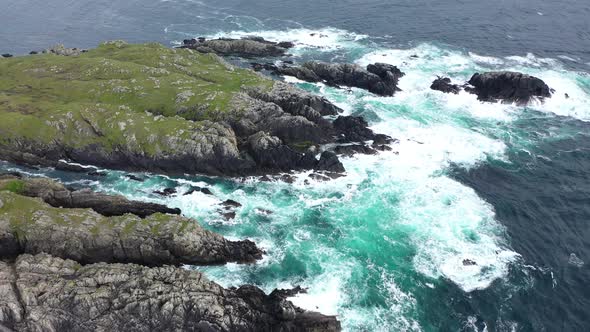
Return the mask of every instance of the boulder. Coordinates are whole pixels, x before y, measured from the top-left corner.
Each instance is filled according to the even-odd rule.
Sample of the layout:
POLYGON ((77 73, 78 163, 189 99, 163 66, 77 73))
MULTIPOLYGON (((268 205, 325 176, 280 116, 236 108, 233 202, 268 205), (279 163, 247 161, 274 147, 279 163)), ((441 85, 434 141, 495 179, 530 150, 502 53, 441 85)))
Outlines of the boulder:
POLYGON ((437 79, 435 79, 430 87, 433 90, 441 91, 445 93, 450 93, 457 94, 461 91, 461 87, 460 86, 456 84, 452 84, 450 78, 444 77, 437 77, 437 79))

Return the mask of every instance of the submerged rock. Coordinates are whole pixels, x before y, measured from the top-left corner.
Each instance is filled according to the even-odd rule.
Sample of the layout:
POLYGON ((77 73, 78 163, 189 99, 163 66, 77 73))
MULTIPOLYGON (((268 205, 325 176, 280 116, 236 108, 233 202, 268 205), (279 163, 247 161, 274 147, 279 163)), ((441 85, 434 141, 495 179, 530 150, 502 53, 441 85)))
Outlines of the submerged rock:
POLYGON ((324 82, 330 85, 355 87, 367 90, 373 93, 383 96, 391 96, 400 90, 397 86, 398 80, 405 74, 396 67, 392 65, 381 63, 371 64, 364 68, 354 64, 335 64, 316 61, 304 63, 301 67, 287 66, 278 67, 276 73, 280 75, 294 76, 299 79, 311 82, 324 82))
POLYGON ((209 280, 199 272, 169 266, 152 268, 133 264, 94 264, 82 266, 77 262, 54 257, 46 254, 33 255, 21 255, 14 262, 0 261, 0 295, 2 299, 0 321, 0 326, 17 331, 60 331, 69 330, 92 331, 178 331, 182 330, 213 331, 339 331, 341 327, 335 317, 305 311, 293 305, 286 297, 297 291, 276 291, 268 295, 254 286, 225 289, 209 280))

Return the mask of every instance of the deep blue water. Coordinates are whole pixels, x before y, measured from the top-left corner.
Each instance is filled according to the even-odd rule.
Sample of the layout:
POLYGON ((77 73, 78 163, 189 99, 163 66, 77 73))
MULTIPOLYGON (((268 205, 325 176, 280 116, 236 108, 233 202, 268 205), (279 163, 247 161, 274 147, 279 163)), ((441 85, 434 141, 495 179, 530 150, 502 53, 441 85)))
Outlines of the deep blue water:
POLYGON ((377 130, 401 139, 398 153, 344 160, 349 176, 330 184, 304 185, 241 183, 204 178, 170 179, 153 175, 143 185, 122 180, 120 172, 98 182, 51 170, 35 172, 140 199, 162 201, 150 194, 156 188, 204 182, 214 187, 219 196, 249 201, 234 225, 216 221, 205 197, 178 197, 165 201, 227 236, 249 237, 269 247, 269 260, 257 267, 205 268, 205 272, 225 286, 245 281, 266 288, 302 284, 310 288, 310 298, 299 299, 298 304, 317 304, 322 311, 339 314, 347 330, 502 331, 590 331, 590 175, 590 1, 436 1, 432 0, 400 1, 244 1, 134 0, 128 1, 0 0, 0 53, 24 54, 60 42, 68 46, 91 47, 104 40, 157 41, 171 45, 185 38, 199 36, 260 34, 268 38, 297 41, 294 60, 318 59, 364 63, 384 60, 399 66, 407 74, 400 83, 404 91, 393 98, 377 98, 356 90, 352 96, 331 88, 300 83, 301 87, 326 96, 350 113, 364 115, 377 130), (545 104, 524 108, 480 103, 467 96, 446 96, 427 89, 434 75, 444 74, 461 81, 477 70, 515 69, 539 76, 558 92, 545 104), (276 214, 262 217, 253 212, 257 206, 271 206, 276 214), (482 267, 472 270, 458 264, 464 258, 476 259, 482 267), (323 38, 310 37, 313 32, 327 35, 323 38))

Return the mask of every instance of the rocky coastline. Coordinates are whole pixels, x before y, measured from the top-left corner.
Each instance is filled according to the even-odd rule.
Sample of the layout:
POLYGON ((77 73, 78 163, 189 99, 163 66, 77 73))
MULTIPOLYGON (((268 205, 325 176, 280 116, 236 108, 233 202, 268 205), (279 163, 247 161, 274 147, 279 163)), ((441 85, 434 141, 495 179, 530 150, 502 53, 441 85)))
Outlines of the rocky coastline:
MULTIPOLYGON (((347 172, 339 158, 391 150, 397 139, 373 132, 363 117, 342 114, 343 110, 329 100, 256 72, 228 64, 219 56, 235 56, 249 59, 284 58, 296 44, 250 37, 239 39, 186 39, 178 49, 154 44, 131 45, 120 41, 108 42, 88 51, 59 46, 23 57, 7 57, 0 60, 0 74, 9 78, 0 82, 0 90, 12 92, 0 96, 0 159, 31 167, 53 167, 58 170, 103 176, 95 167, 169 174, 197 174, 228 177, 261 176, 260 181, 280 180, 290 182, 288 172, 311 171, 310 180, 331 181, 347 172), (42 96, 32 90, 37 81, 48 87, 42 96), (69 80, 67 92, 55 80, 69 80)), ((252 285, 226 289, 208 280, 201 272, 184 269, 182 265, 254 264, 265 253, 250 240, 230 241, 199 226, 197 222, 181 215, 182 211, 159 204, 138 202, 85 189, 74 190, 49 179, 27 178, 17 174, 1 174, 0 179, 0 299, 0 330, 121 330, 145 331, 164 330, 241 331, 339 331, 338 318, 302 310, 287 300, 302 289, 276 290, 268 295, 252 285)), ((253 68, 281 76, 292 76, 307 82, 320 82, 331 86, 363 89, 379 96, 394 97, 404 73, 393 64, 377 63, 364 67, 345 63, 306 62, 300 65, 286 60, 281 65, 253 63, 253 68)), ((466 90, 483 102, 527 103, 552 97, 553 90, 537 77, 512 72, 475 73, 467 83, 455 84, 449 78, 437 77, 430 89, 456 94, 466 90)), ((225 201, 218 212, 225 218, 233 220, 238 202, 225 201)), ((169 188, 153 193, 164 196, 178 194, 169 188)), ((213 194, 208 188, 192 188, 209 195, 213 194)))
POLYGON ((183 264, 199 265, 224 264, 228 262, 253 263, 262 257, 263 252, 251 241, 231 241, 200 227, 196 221, 173 214, 154 212, 142 219, 135 211, 145 211, 145 203, 129 201, 124 198, 81 190, 77 195, 88 200, 71 199, 68 206, 54 208, 53 204, 68 194, 68 190, 54 180, 22 177, 15 174, 0 175, 0 299, 0 328, 18 331, 50 330, 111 331, 115 330, 150 331, 156 330, 247 331, 339 331, 340 325, 336 318, 296 308, 287 298, 305 290, 276 290, 268 295, 254 286, 225 289, 207 279, 202 273, 181 268, 183 264), (103 203, 118 205, 123 215, 113 215, 98 208, 103 203), (88 201, 101 203, 89 208, 88 201))

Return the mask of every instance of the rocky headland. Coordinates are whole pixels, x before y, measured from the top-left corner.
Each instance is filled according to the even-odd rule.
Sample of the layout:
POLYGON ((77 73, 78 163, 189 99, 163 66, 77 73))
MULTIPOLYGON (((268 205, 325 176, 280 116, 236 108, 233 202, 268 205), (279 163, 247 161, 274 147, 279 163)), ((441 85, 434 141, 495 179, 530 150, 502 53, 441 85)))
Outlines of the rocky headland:
POLYGON ((65 207, 53 207, 53 198, 66 196, 68 190, 58 183, 47 179, 25 178, 10 174, 0 176, 0 299, 0 329, 22 331, 58 331, 65 330, 88 331, 162 331, 185 330, 214 331, 338 331, 340 326, 336 318, 302 310, 286 299, 304 289, 276 290, 268 295, 254 286, 225 289, 206 278, 202 273, 181 268, 183 264, 201 265, 222 264, 228 262, 253 263, 262 257, 262 251, 251 241, 228 241, 219 235, 203 229, 196 221, 177 215, 154 212, 142 218, 134 212, 146 209, 144 203, 129 201, 121 197, 113 197, 84 190, 79 194, 89 197, 89 201, 109 202, 120 207, 121 215, 102 214, 100 207, 89 208, 85 200, 72 200, 65 207))

